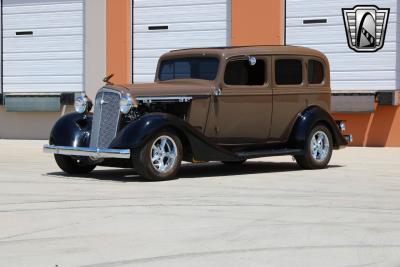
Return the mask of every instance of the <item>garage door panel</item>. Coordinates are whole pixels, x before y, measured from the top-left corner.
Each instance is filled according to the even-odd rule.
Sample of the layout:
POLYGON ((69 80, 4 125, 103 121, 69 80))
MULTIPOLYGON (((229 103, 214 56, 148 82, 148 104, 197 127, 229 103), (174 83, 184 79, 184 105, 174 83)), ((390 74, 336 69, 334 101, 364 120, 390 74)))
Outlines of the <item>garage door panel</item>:
POLYGON ((152 25, 155 23, 163 23, 167 24, 191 22, 206 22, 218 20, 226 20, 226 5, 224 4, 212 5, 212 11, 210 11, 210 6, 208 5, 182 6, 178 8, 174 7, 157 7, 149 9, 147 12, 143 10, 139 9, 134 9, 135 25, 139 25, 148 24, 152 25), (147 15, 151 12, 151 16, 147 15))
MULTIPOLYGON (((148 29, 148 25, 135 25, 134 28, 134 32, 137 33, 149 33, 166 32, 187 31, 185 32, 192 31, 209 31, 210 29, 217 30, 226 30, 226 26, 224 21, 222 20, 218 20, 210 22, 192 23, 180 23, 168 24, 168 30, 163 30, 151 31, 148 29)), ((163 26, 165 25, 159 24, 151 24, 151 26, 163 26)))
POLYGON ((42 28, 73 27, 78 27, 82 25, 83 12, 58 12, 54 13, 50 13, 30 14, 29 16, 26 14, 22 14, 4 15, 3 19, 7 21, 7 29, 16 29, 29 30, 37 28, 42 28))
POLYGON ((154 73, 157 66, 158 60, 159 57, 155 57, 153 58, 135 58, 135 59, 133 63, 134 67, 137 71, 136 70, 135 74, 145 74, 154 73))
MULTIPOLYGON (((375 1, 365 3, 365 2, 357 0, 349 0, 343 1, 331 0, 327 0, 323 1, 317 0, 306 1, 302 0, 287 0, 287 11, 286 16, 290 18, 293 17, 322 17, 337 16, 338 13, 341 14, 343 8, 351 8, 356 5, 365 4, 374 4, 375 1)), ((380 0, 379 3, 375 3, 376 4, 381 7, 393 7, 393 3, 397 0, 380 0)), ((395 13, 396 9, 393 10, 395 13)))
POLYGON ((47 37, 66 36, 83 35, 83 29, 84 28, 76 26, 78 27, 57 28, 49 28, 45 29, 41 28, 41 29, 36 28, 32 31, 33 33, 32 35, 24 36, 17 36, 15 32, 22 31, 32 30, 25 28, 16 30, 17 29, 9 30, 4 30, 3 33, 4 38, 26 38, 47 37))
POLYGON ((134 47, 141 48, 162 48, 165 44, 172 43, 176 46, 185 47, 216 45, 226 44, 226 30, 218 30, 219 31, 183 32, 179 32, 149 33, 141 33, 135 34, 136 38, 134 42, 134 47), (163 43, 154 42, 157 38, 162 39, 163 43), (210 36, 214 37, 210 40, 210 36))
MULTIPOLYGON (((339 25, 344 28, 342 13, 340 13, 335 16, 329 17, 325 16, 307 17, 303 16, 295 17, 288 17, 286 20, 286 26, 291 28, 292 27, 297 27, 307 29, 314 29, 315 27, 322 26, 330 26, 339 25), (317 19, 320 18, 326 18, 327 22, 326 23, 314 24, 303 24, 303 21, 309 19, 317 19)), ((390 14, 389 18, 388 23, 397 23, 397 14, 391 11, 390 14)))
MULTIPOLYGON (((293 27, 287 29, 287 35, 293 40, 291 44, 295 43, 306 44, 315 44, 324 43, 328 44, 335 43, 333 44, 341 43, 347 45, 347 39, 344 26, 342 25, 336 25, 332 26, 326 25, 320 25, 322 26, 306 27, 293 27), (317 39, 314 32, 318 32, 318 37, 317 39)), ((390 27, 387 31, 387 35, 384 41, 392 42, 396 42, 395 27, 390 27)))
POLYGON ((204 5, 225 4, 226 4, 226 0, 201 0, 203 1, 195 0, 150 0, 152 1, 146 0, 134 0, 134 8, 153 7, 171 6, 178 7, 187 5, 189 6, 204 5))
POLYGON ((135 83, 140 82, 149 82, 153 81, 159 57, 163 54, 171 50, 196 47, 225 46, 229 43, 228 36, 229 24, 227 0, 168 0, 164 1, 158 0, 148 0, 140 1, 134 1, 133 14, 133 80, 135 83), (162 30, 149 30, 148 26, 168 26, 168 29, 162 30))
POLYGON ((4 92, 8 93, 29 92, 33 93, 48 92, 77 92, 83 90, 84 40, 84 7, 83 0, 5 0, 5 6, 3 10, 4 32, 3 42, 4 92), (16 31, 32 31, 32 35, 16 35, 16 31))
POLYGON ((73 0, 64 1, 60 0, 40 0, 40 2, 36 0, 3 0, 3 12, 9 14, 13 14, 24 13, 28 14, 32 13, 55 12, 59 12, 60 10, 65 11, 83 11, 83 2, 80 0, 73 1, 73 0))
POLYGON ((387 71, 387 70, 366 70, 362 71, 341 71, 337 72, 333 71, 331 73, 331 77, 336 81, 341 81, 360 80, 367 80, 371 79, 376 80, 393 80, 396 76, 396 72, 392 70, 387 71))
POLYGON ((66 92, 78 92, 83 91, 83 87, 81 83, 79 84, 74 84, 61 83, 57 84, 12 84, 8 85, 10 91, 14 92, 23 93, 29 93, 36 92, 45 93, 66 92))
MULTIPOLYGON (((332 43, 328 46, 320 44, 307 44, 307 47, 315 49, 327 54, 343 53, 347 53, 349 48, 347 44, 348 43, 339 42, 341 43, 332 43)), ((390 52, 395 52, 396 50, 396 42, 386 42, 385 40, 385 51, 390 52)), ((296 45, 300 46, 305 44, 300 43, 292 43, 292 45, 296 45)))
POLYGON ((27 52, 45 52, 64 51, 66 50, 71 51, 75 51, 79 50, 83 52, 83 36, 76 36, 76 38, 71 38, 71 36, 61 36, 57 37, 43 37, 21 38, 4 38, 4 53, 27 52))
MULTIPOLYGON (((360 80, 353 81, 355 80, 351 81, 332 81, 332 85, 335 89, 335 91, 340 90, 346 91, 348 92, 349 90, 356 91, 370 91, 371 89, 371 85, 370 81, 360 80)), ((374 84, 374 87, 376 91, 383 90, 392 90, 393 87, 397 85, 395 80, 385 80, 383 81, 379 81, 379 83, 374 84)))
MULTIPOLYGON (((4 76, 18 76, 43 75, 82 75, 81 68, 83 64, 83 60, 43 60, 39 61, 4 61, 4 76)), ((29 80, 28 76, 26 80, 29 80)))
POLYGON ((82 76, 78 75, 59 75, 61 76, 51 75, 48 76, 40 74, 42 75, 29 76, 29 81, 27 81, 26 76, 4 76, 4 83, 21 84, 31 83, 36 84, 43 84, 44 82, 48 84, 55 84, 59 83, 64 84, 64 83, 69 84, 79 84, 83 82, 82 76))
POLYGON ((5 53, 3 56, 4 60, 11 61, 21 61, 29 59, 30 60, 56 60, 54 59, 61 60, 66 58, 71 59, 76 59, 83 60, 83 54, 81 51, 77 52, 69 52, 63 51, 61 52, 55 52, 33 53, 5 53))
POLYGON ((133 80, 138 82, 135 83, 149 83, 154 82, 154 74, 136 74, 134 75, 133 76, 133 80))
POLYGON ((331 59, 330 61, 331 71, 357 71, 361 69, 364 70, 388 70, 392 69, 393 65, 396 64, 396 52, 382 52, 378 55, 367 54, 365 53, 360 55, 356 54, 357 55, 351 54, 342 54, 326 55, 331 59), (375 63, 379 60, 379 64, 375 63), (357 69, 354 67, 357 66, 357 69))
POLYGON ((342 15, 342 8, 351 8, 362 3, 355 1, 340 1, 332 0, 326 1, 322 4, 319 0, 302 1, 296 0, 287 0, 286 37, 286 43, 292 45, 306 46, 324 52, 330 61, 332 88, 334 90, 392 90, 397 88, 396 83, 396 63, 398 43, 397 38, 398 26, 396 0, 387 0, 379 2, 379 7, 384 8, 391 8, 384 47, 380 51, 373 53, 358 53, 348 48, 346 33, 342 15), (326 18, 328 23, 314 24, 303 24, 303 19, 317 19, 320 18, 326 18))

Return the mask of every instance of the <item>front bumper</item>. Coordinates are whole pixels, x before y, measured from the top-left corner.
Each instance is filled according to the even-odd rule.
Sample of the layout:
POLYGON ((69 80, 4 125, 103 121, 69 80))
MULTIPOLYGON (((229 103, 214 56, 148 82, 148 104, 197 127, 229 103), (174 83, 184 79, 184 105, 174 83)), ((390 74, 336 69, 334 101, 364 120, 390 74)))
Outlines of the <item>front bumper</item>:
POLYGON ((105 149, 85 147, 74 147, 62 146, 44 145, 43 149, 45 153, 56 154, 66 155, 71 156, 82 156, 96 158, 113 158, 128 159, 131 157, 131 153, 130 149, 105 149))

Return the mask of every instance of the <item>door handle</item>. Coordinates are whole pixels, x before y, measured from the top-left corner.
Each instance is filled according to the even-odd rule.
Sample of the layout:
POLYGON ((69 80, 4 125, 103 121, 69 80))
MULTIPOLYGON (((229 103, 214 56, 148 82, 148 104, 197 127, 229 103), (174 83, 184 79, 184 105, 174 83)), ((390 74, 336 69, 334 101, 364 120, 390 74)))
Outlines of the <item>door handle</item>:
POLYGON ((222 93, 221 89, 220 88, 216 88, 214 91, 214 95, 216 96, 220 96, 222 93))

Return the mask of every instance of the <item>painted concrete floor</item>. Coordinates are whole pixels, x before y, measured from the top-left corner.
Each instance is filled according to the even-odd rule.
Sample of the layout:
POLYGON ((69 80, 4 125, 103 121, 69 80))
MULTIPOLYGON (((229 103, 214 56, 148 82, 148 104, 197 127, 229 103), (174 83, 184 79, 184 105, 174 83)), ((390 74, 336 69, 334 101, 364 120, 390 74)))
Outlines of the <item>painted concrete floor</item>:
POLYGON ((85 177, 70 177, 59 171, 51 156, 41 153, 42 141, 10 141, 0 140, 0 266, 227 266, 400 266, 400 149, 378 148, 350 148, 335 152, 329 169, 314 171, 299 170, 290 157, 268 158, 251 161, 240 167, 231 168, 218 163, 184 165, 179 175, 179 180, 155 183, 146 182, 137 177, 134 171, 102 168, 85 177))

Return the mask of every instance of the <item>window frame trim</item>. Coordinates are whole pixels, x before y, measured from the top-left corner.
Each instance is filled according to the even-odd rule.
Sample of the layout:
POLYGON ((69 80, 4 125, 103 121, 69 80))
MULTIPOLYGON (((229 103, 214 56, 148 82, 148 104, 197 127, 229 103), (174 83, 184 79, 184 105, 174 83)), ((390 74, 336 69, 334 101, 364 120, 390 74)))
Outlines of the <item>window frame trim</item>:
POLYGON ((186 55, 178 56, 164 57, 160 57, 160 58, 157 64, 157 68, 156 73, 155 82, 164 82, 180 80, 187 79, 204 80, 202 81, 214 82, 218 80, 219 78, 220 72, 222 65, 222 59, 216 55, 210 54, 206 54, 208 55, 186 55), (191 58, 209 58, 216 59, 218 62, 218 66, 215 78, 212 80, 201 79, 191 78, 173 79, 165 80, 161 80, 160 77, 161 73, 162 65, 165 61, 174 60, 186 59, 190 59, 191 58))
POLYGON ((227 90, 237 89, 245 87, 249 87, 251 89, 257 89, 257 90, 269 88, 271 83, 271 77, 270 65, 270 61, 272 61, 272 57, 269 55, 265 55, 256 54, 252 55, 244 55, 234 56, 227 59, 226 60, 221 77, 222 91, 224 88, 227 90), (258 60, 263 60, 264 62, 264 84, 262 85, 230 85, 225 83, 225 76, 227 67, 230 62, 243 60, 247 61, 249 56, 254 56, 258 60))
POLYGON ((304 56, 298 55, 293 55, 287 54, 289 55, 285 55, 281 54, 283 55, 274 55, 272 59, 272 63, 273 73, 272 72, 273 80, 273 86, 276 88, 286 88, 291 87, 300 88, 304 88, 307 84, 307 80, 309 80, 304 78, 308 76, 307 75, 306 64, 305 63, 304 56), (299 60, 302 64, 302 82, 299 84, 277 84, 276 81, 276 61, 283 59, 292 59, 299 60))
POLYGON ((312 56, 308 56, 310 57, 307 57, 306 65, 307 79, 307 86, 314 87, 319 87, 326 86, 327 75, 326 70, 326 65, 323 60, 320 59, 320 58, 312 56), (318 62, 322 64, 323 70, 323 80, 322 82, 317 84, 315 83, 310 83, 309 80, 309 76, 308 78, 309 72, 309 61, 312 60, 313 60, 318 62))

